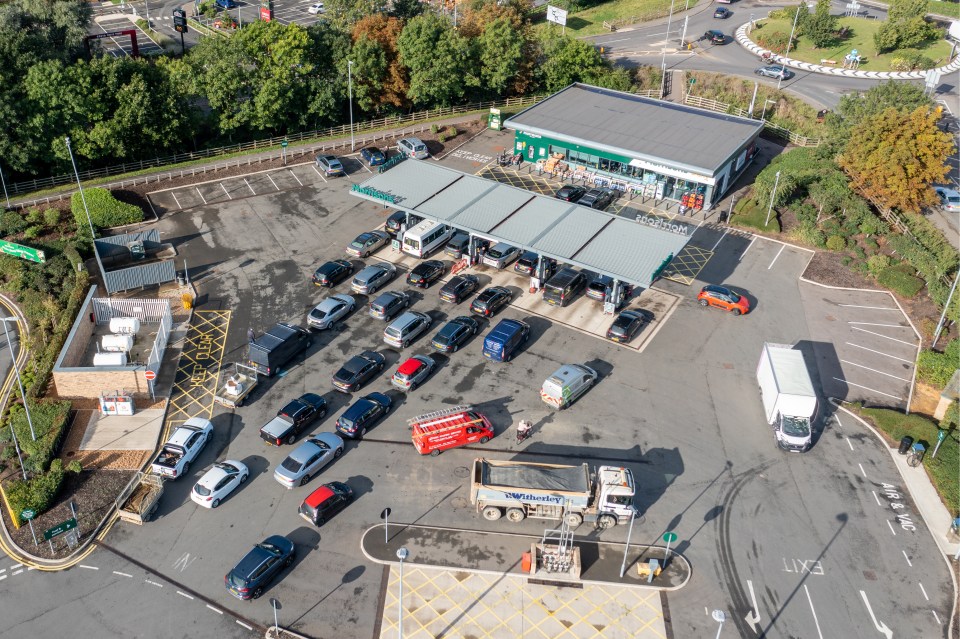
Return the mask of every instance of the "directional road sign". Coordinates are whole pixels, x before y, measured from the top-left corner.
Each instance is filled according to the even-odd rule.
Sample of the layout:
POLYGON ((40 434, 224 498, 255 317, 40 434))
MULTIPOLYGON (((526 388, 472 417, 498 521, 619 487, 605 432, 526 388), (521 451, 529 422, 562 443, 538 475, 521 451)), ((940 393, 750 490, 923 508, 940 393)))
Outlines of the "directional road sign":
POLYGON ((44 531, 44 539, 49 540, 53 538, 77 527, 77 520, 72 518, 44 531))
POLYGON ((45 262, 45 255, 43 251, 15 243, 0 240, 0 252, 11 256, 36 262, 41 263, 45 262))
POLYGON ((21 518, 28 521, 34 518, 36 514, 34 510, 26 509, 21 512, 21 518))

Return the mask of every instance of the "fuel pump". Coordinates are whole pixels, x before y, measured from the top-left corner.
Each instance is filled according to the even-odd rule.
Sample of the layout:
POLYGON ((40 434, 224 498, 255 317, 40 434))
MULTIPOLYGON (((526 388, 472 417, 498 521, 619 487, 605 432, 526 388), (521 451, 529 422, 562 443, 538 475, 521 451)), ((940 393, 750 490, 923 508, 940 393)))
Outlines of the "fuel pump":
POLYGON ((619 280, 614 279, 611 283, 605 290, 604 307, 604 314, 611 314, 615 313, 617 308, 622 304, 624 295, 624 287, 619 280))

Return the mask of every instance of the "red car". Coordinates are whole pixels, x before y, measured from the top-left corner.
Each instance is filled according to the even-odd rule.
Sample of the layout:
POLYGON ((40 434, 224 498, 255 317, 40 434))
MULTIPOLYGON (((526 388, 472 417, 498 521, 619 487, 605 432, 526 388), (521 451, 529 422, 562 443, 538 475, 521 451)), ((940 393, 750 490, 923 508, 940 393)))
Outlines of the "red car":
POLYGON ((749 302, 745 296, 737 293, 731 289, 723 286, 712 285, 708 285, 703 287, 697 298, 701 307, 714 306, 731 312, 735 315, 740 315, 748 313, 750 309, 749 302))

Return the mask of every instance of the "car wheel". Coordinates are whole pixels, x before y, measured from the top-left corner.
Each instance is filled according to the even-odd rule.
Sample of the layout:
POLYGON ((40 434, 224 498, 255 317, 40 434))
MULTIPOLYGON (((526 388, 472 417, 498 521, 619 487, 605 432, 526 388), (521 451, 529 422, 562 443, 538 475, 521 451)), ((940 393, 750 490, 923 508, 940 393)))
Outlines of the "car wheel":
POLYGON ((240 483, 242 484, 246 482, 248 478, 248 475, 246 474, 242 474, 240 478, 240 483))
POLYGON ((480 438, 479 443, 484 444, 485 444, 489 441, 489 437, 485 436, 484 436, 480 438))
POLYGON ((214 499, 211 504, 212 509, 213 508, 217 508, 219 506, 220 502, 220 500, 218 499, 214 499))
POLYGON ((365 436, 367 432, 367 428, 365 427, 363 427, 360 431, 358 435, 361 439, 365 436))
POLYGON ((439 455, 441 451, 438 449, 433 449, 430 454, 431 456, 435 457, 439 455))
POLYGON ((738 308, 736 308, 732 310, 732 313, 736 316, 740 316, 742 313, 740 309, 738 308))
POLYGON ((368 296, 371 296, 375 294, 377 289, 375 288, 377 287, 370 287, 368 290, 368 296))
POLYGON ((292 434, 286 438, 286 442, 289 446, 296 442, 295 441, 296 439, 296 435, 292 434))
POLYGON ((284 562, 284 567, 286 568, 292 565, 294 559, 294 555, 292 553, 284 562))
POLYGON ((381 362, 378 366, 378 371, 382 371, 384 367, 384 364, 382 363, 381 362))
POLYGON ((409 343, 408 341, 402 341, 401 344, 401 348, 404 349, 408 347, 409 343))
POLYGON ((702 307, 707 307, 709 304, 710 303, 706 300, 704 299, 699 301, 699 305, 702 307))
POLYGON ((257 587, 254 591, 252 595, 252 599, 257 599, 262 595, 263 591, 262 587, 257 587))
POLYGON ((183 467, 182 474, 181 476, 184 476, 188 474, 190 466, 190 462, 186 462, 183 467))
POLYGON ((343 452, 343 448, 338 448, 335 450, 334 457, 335 459, 340 457, 341 456, 343 452))

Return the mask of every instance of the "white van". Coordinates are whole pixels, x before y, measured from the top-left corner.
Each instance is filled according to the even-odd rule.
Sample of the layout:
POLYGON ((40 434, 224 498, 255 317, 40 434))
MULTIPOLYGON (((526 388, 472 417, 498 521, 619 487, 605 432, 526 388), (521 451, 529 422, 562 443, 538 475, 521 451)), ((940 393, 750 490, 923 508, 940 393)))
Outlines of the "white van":
POLYGON ((427 159, 429 156, 429 152, 425 143, 418 138, 412 137, 402 139, 397 143, 397 147, 400 152, 411 158, 418 159, 427 159))
POLYGON ((582 395, 596 382, 598 375, 596 371, 584 365, 572 364, 566 364, 556 371, 543 383, 540 394, 542 401, 552 408, 563 409, 571 404, 582 395))
POLYGON ((435 221, 424 220, 402 234, 402 251, 418 258, 425 257, 445 244, 453 234, 453 228, 435 221))

